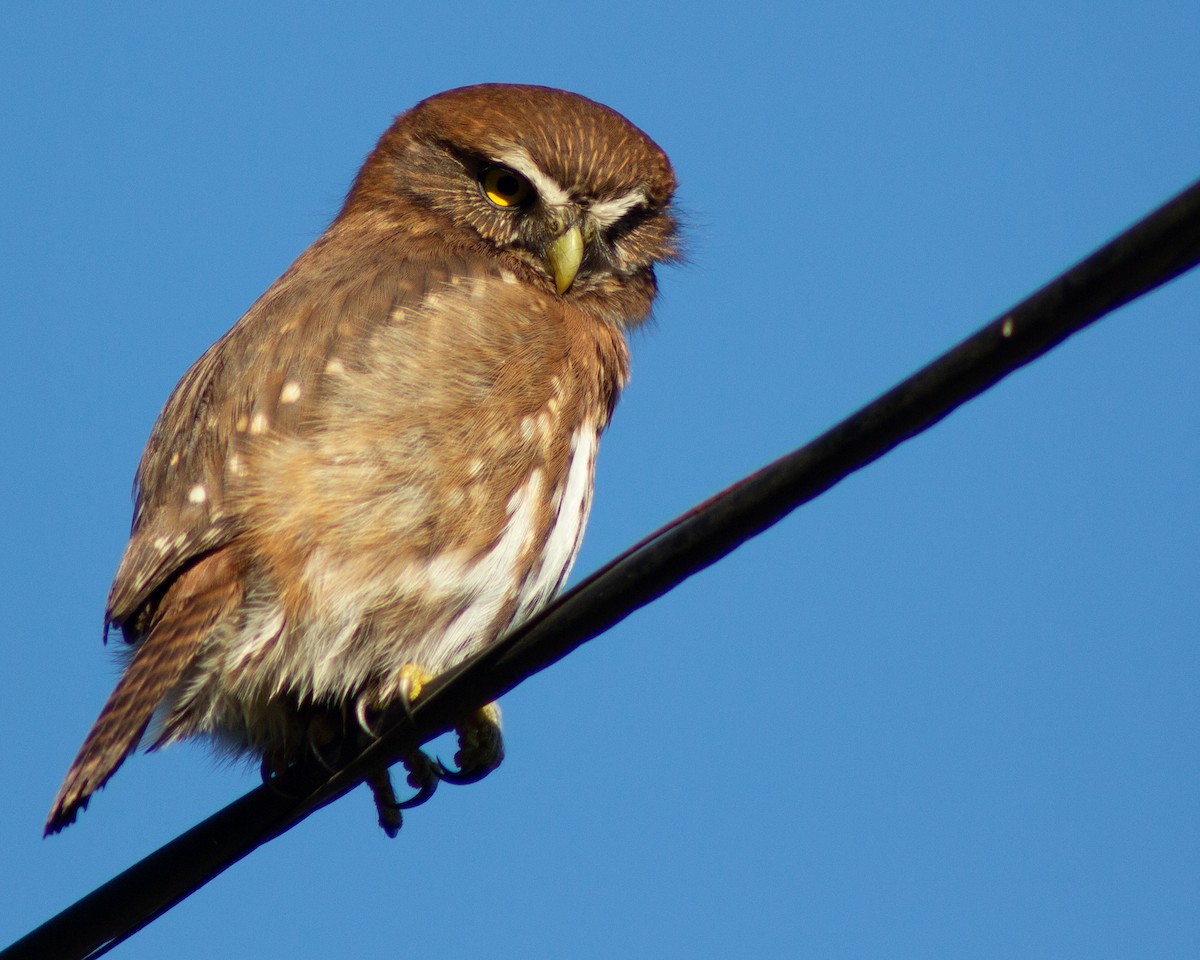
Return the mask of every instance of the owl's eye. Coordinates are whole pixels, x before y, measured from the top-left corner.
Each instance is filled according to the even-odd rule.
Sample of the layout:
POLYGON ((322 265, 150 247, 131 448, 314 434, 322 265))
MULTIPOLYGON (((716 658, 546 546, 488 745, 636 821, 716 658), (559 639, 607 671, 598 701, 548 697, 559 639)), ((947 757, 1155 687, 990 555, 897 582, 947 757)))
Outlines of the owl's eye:
POLYGON ((504 167, 493 166, 485 169, 480 179, 481 186, 487 199, 495 206, 503 208, 515 207, 524 203, 533 193, 532 187, 524 177, 504 167))

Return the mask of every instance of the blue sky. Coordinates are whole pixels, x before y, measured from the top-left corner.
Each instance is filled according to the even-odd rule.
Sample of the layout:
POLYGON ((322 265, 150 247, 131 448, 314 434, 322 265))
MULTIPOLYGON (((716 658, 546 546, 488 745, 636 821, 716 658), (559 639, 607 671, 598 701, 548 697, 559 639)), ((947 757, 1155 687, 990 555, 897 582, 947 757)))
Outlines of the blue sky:
MULTIPOLYGON (((58 783, 117 675, 99 636, 104 597, 128 530, 132 473, 151 424, 175 381, 326 225, 363 157, 395 113, 437 90, 492 79, 572 88, 621 110, 670 152, 679 173, 691 264, 663 271, 656 324, 634 340, 634 377, 601 452, 595 509, 575 579, 697 501, 824 430, 1099 245, 1199 175, 1200 6, 1177 3, 800 4, 423 5, 335 4, 43 4, 9 12, 0 45, 0 247, 7 356, 0 391, 4 454, 0 606, 8 638, 0 710, 7 775, 0 807, 2 945, 258 783, 255 770, 217 765, 199 746, 133 758, 67 834, 42 842, 39 828, 58 783)), ((377 829, 367 792, 356 792, 250 857, 119 949, 120 958, 397 954, 427 957, 1194 957, 1200 938, 1200 590, 1198 275, 1188 277, 1105 320, 504 699, 509 760, 490 780, 468 789, 445 789, 389 843, 377 829)))

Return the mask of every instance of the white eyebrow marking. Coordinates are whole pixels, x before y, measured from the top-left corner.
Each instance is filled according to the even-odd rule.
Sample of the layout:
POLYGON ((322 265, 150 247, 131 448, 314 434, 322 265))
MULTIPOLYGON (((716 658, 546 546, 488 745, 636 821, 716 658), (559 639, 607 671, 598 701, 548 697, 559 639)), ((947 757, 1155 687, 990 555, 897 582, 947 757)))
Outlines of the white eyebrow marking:
POLYGON ((188 499, 192 504, 199 504, 205 502, 207 498, 207 490, 203 484, 196 484, 189 490, 188 499))
POLYGON ((637 187, 623 195, 592 203, 589 209, 592 216, 602 228, 607 227, 617 222, 630 210, 637 206, 646 202, 646 196, 644 191, 641 187, 637 187))
POLYGON ((559 184, 540 170, 526 150, 518 145, 497 156, 497 160, 521 174, 533 185, 543 202, 552 206, 563 206, 570 203, 570 196, 559 184))
POLYGON ((302 389, 300 383, 293 380, 286 383, 283 387, 280 394, 279 402, 283 404, 295 403, 301 397, 302 389))

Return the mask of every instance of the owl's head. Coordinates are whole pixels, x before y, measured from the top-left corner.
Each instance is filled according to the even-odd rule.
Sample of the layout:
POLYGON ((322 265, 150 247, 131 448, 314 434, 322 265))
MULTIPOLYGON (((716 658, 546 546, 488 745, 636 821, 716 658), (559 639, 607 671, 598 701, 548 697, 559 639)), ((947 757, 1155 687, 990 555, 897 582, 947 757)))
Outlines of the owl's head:
POLYGON ((654 265, 678 257, 675 222, 670 210, 676 179, 665 153, 643 132, 612 109, 575 94, 543 87, 486 83, 449 91, 427 99, 399 117, 383 136, 353 186, 340 219, 367 218, 414 233, 437 236, 450 250, 496 257, 514 276, 584 305, 588 300, 654 296, 654 265))

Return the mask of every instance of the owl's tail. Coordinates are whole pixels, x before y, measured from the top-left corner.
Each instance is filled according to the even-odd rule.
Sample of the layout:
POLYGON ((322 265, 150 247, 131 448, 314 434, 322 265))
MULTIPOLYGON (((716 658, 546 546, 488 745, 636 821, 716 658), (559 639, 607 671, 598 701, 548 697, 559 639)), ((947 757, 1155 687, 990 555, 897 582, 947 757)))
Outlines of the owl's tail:
POLYGON ((44 835, 55 833, 68 826, 137 746, 158 706, 190 665, 212 627, 231 613, 241 599, 241 581, 233 575, 223 551, 209 555, 183 573, 169 588, 156 611, 150 633, 140 646, 87 736, 54 801, 44 829, 44 835))

